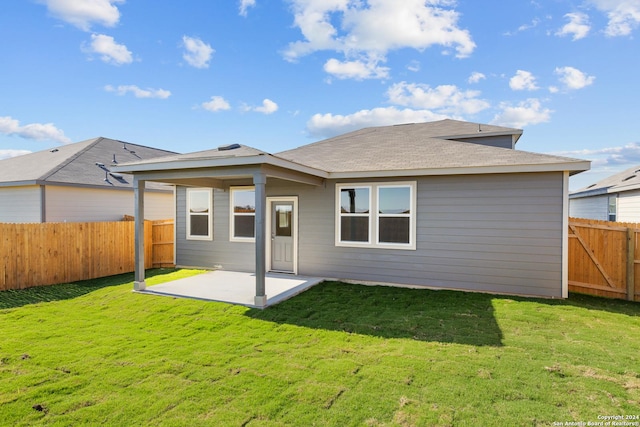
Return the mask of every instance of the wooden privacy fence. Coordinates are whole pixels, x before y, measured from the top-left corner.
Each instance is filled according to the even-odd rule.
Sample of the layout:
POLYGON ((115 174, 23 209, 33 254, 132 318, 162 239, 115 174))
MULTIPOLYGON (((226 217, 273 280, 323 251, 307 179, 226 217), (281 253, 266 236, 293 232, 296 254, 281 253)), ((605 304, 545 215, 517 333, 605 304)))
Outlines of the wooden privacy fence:
POLYGON ((640 231, 640 224, 569 218, 569 290, 593 295, 625 299, 632 301, 640 301, 640 249, 638 245, 638 235, 640 231))
MULTIPOLYGON (((65 283, 102 277, 134 271, 134 223, 129 221, 115 222, 64 223, 20 224, 0 224, 0 290, 21 289, 37 286, 65 283)), ((145 268, 173 265, 173 220, 169 221, 145 221, 145 268), (155 236, 162 241, 154 245, 155 236)))

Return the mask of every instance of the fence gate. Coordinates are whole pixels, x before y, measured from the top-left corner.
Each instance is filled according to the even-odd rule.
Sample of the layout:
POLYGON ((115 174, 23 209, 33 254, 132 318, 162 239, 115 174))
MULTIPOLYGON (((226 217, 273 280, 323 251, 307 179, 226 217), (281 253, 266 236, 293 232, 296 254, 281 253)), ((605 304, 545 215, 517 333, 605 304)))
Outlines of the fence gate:
POLYGON ((636 257, 640 253, 637 247, 638 243, 639 224, 633 224, 571 218, 569 222, 569 290, 593 295, 626 299, 633 301, 640 300, 640 279, 640 271, 636 271, 640 262, 636 257))

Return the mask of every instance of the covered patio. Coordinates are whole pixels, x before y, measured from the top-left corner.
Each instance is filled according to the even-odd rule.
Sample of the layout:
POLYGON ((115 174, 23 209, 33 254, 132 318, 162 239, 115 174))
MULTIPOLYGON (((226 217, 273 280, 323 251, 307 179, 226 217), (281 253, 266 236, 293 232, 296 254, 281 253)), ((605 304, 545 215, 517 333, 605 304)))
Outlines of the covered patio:
MULTIPOLYGON (((135 222, 135 272, 134 291, 146 291, 144 260, 144 195, 146 182, 152 181, 191 187, 203 187, 227 190, 234 185, 252 185, 255 190, 255 271, 248 277, 235 272, 238 283, 227 282, 226 291, 219 285, 206 287, 204 281, 223 282, 212 279, 231 272, 218 271, 188 280, 187 285, 181 288, 171 286, 161 291, 180 296, 217 300, 224 300, 254 307, 263 308, 281 299, 290 292, 295 292, 304 283, 317 284, 321 279, 305 279, 300 282, 290 277, 286 278, 270 275, 267 281, 267 246, 271 241, 271 236, 267 237, 267 205, 266 188, 270 180, 295 182, 313 186, 320 186, 328 176, 326 172, 282 159, 252 148, 236 144, 202 152, 171 156, 112 166, 113 171, 133 174, 135 222), (249 282, 253 282, 251 301, 247 301, 245 285, 249 282), (269 285, 275 294, 267 294, 269 285)), ((160 293, 159 289, 153 290, 149 289, 149 293, 160 293)))
POLYGON ((323 278, 300 276, 288 274, 265 273, 265 290, 269 297, 264 306, 257 306, 254 299, 255 295, 255 285, 256 275, 252 273, 217 270, 149 287, 136 292, 145 294, 158 295, 212 301, 225 302, 255 308, 263 308, 274 305, 301 293, 324 280, 323 278))

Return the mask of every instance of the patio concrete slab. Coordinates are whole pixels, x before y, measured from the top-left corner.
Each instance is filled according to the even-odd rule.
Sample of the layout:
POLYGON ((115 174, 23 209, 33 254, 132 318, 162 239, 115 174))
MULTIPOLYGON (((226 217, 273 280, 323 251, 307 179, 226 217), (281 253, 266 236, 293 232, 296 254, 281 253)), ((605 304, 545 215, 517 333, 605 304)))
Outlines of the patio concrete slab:
MULTIPOLYGON (((255 274, 251 273, 217 270, 149 287, 139 293, 224 302, 255 308, 264 308, 256 306, 254 302, 255 290, 255 274)), ((267 273, 265 281, 267 300, 267 307, 279 303, 300 293, 325 280, 323 278, 300 276, 289 274, 267 273)))

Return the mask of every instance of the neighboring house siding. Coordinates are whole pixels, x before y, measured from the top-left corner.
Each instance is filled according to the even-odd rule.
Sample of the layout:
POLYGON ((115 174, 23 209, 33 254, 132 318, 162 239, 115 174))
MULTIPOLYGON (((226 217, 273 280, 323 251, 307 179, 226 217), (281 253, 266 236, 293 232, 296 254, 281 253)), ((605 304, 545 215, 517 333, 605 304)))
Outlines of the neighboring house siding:
MULTIPOLYGON (((46 186, 46 222, 83 222, 106 221, 121 221, 124 215, 134 215, 134 200, 133 191, 85 188, 66 186, 46 186)), ((173 193, 158 193, 146 192, 145 197, 145 219, 168 219, 173 217, 173 193)))
POLYGON ((0 187, 0 222, 9 223, 36 223, 41 222, 41 190, 40 186, 32 185, 34 186, 14 187, 0 187))
MULTIPOLYGON (((335 184, 354 181, 328 181, 325 186, 316 187, 292 184, 267 184, 267 196, 299 196, 299 274, 360 281, 386 282, 412 285, 555 297, 561 297, 563 173, 423 177, 416 178, 418 191, 417 250, 335 247, 335 184)), ((178 191, 177 228, 177 264, 210 267, 217 264, 228 270, 253 271, 255 254, 253 243, 229 243, 228 192, 216 191, 214 198, 214 242, 185 241, 185 221, 184 188, 178 191)))
POLYGON ((571 199, 569 200, 569 213, 570 217, 601 220, 608 221, 608 195, 604 195, 571 199))
POLYGON ((626 191, 618 194, 617 205, 617 221, 624 222, 632 222, 636 223, 640 222, 640 191, 637 190, 633 191, 626 191))

